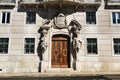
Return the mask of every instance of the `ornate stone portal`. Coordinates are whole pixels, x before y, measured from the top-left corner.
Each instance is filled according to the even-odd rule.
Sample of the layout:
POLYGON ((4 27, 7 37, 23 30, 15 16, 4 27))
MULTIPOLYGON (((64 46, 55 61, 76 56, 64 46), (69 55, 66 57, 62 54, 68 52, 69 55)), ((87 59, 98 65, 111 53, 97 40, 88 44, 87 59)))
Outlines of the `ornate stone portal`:
POLYGON ((53 37, 50 37, 55 35, 52 33, 56 32, 57 35, 64 35, 63 32, 67 33, 70 38, 70 48, 69 50, 71 51, 68 51, 70 55, 73 55, 73 61, 70 62, 70 66, 71 64, 70 68, 76 69, 75 68, 73 65, 75 63, 76 63, 77 58, 77 54, 80 50, 82 43, 80 39, 79 38, 80 31, 82 27, 81 26, 76 20, 72 20, 69 25, 67 25, 66 20, 66 16, 64 14, 60 13, 53 21, 53 23, 51 20, 51 24, 54 24, 50 26, 49 23, 50 25, 50 21, 48 20, 46 20, 42 26, 40 28, 41 37, 40 38, 40 45, 42 52, 41 50, 41 54, 44 54, 43 59, 41 62, 41 69, 42 71, 40 72, 43 72, 47 70, 47 68, 51 68, 51 56, 50 54, 52 53, 51 48, 52 47, 51 43, 52 45, 51 41, 47 41, 49 40, 53 40, 51 38, 53 37), (52 36, 47 36, 47 34, 49 34, 52 36), (50 30, 49 32, 47 31, 50 30), (49 50, 46 49, 48 48, 49 50), (59 34, 58 32, 59 30, 59 34))

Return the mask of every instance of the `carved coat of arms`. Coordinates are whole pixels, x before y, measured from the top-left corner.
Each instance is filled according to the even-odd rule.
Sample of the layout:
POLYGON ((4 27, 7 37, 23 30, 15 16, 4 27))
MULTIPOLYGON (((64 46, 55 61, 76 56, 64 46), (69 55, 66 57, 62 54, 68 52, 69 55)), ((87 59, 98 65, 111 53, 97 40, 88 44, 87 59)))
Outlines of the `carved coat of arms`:
POLYGON ((61 29, 66 27, 66 20, 65 15, 61 13, 61 14, 58 15, 55 19, 54 23, 57 28, 61 29))

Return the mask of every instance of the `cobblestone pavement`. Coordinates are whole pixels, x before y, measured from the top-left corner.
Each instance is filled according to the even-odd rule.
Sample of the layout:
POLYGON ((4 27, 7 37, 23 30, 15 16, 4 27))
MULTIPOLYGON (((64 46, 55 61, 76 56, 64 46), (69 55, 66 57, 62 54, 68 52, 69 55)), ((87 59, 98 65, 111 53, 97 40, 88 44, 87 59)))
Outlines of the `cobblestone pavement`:
POLYGON ((5 78, 0 78, 0 80, 120 80, 120 75, 109 75, 105 76, 106 75, 102 76, 80 76, 66 77, 24 77, 26 76, 21 77, 17 77, 5 78))

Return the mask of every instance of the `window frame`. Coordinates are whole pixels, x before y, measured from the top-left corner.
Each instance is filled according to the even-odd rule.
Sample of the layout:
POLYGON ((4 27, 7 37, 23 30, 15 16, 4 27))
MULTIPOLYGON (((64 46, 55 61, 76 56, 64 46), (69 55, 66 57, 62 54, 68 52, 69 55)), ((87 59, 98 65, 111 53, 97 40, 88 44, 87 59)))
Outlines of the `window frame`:
POLYGON ((33 54, 35 54, 35 43, 35 38, 28 38, 30 37, 26 38, 28 37, 24 38, 24 54, 28 55, 33 54), (32 51, 30 49, 32 48, 30 48, 28 53, 27 51, 26 53, 26 39, 33 39, 34 41, 34 43, 31 44, 32 43, 28 44, 27 44, 29 47, 33 44, 34 45, 34 49, 33 47, 34 51, 33 52, 29 52, 32 51))
POLYGON ((11 12, 6 11, 6 12, 1 12, 1 24, 10 24, 11 22, 11 12), (3 22, 3 14, 5 13, 5 18, 3 22), (9 18, 8 16, 9 13, 9 18))
MULTIPOLYGON (((112 41, 112 45, 113 43, 112 47, 113 51, 113 55, 118 56, 120 56, 120 49, 119 49, 119 53, 117 54, 115 53, 115 49, 114 45, 115 47, 114 43, 115 45, 114 41, 115 39, 119 39, 120 40, 120 39, 120 38, 113 38, 112 41)), ((120 45, 119 46, 118 44, 119 48, 120 47, 120 45)), ((119 43, 120 44, 120 41, 119 42, 119 43)))
POLYGON ((120 21, 117 20, 120 20, 120 12, 112 12, 112 24, 119 24, 120 24, 120 21), (114 20, 113 13, 115 17, 115 23, 114 22, 114 20))
MULTIPOLYGON (((3 45, 5 46, 7 43, 7 52, 4 51, 0 52, 0 55, 2 55, 6 54, 4 55, 9 54, 9 45, 10 39, 6 37, 4 38, 0 38, 0 39, 7 39, 7 41, 9 42, 5 43, 6 42, 2 43, 0 41, 0 45, 4 46, 3 45)), ((5 41, 6 40, 4 40, 4 41, 5 41)), ((2 50, 3 50, 3 49, 2 48, 2 50)), ((4 50, 5 50, 5 49, 4 48, 4 50)))
POLYGON ((86 11, 86 18, 85 18, 87 26, 88 25, 96 25, 97 23, 97 14, 96 13, 98 12, 94 11, 86 11), (91 13, 94 13, 95 20, 93 20, 93 18, 94 17, 88 16, 92 18, 89 19, 87 15, 87 14, 88 12, 90 16, 90 12, 91 13), (88 21, 89 20, 91 21, 88 21))
POLYGON ((86 38, 86 49, 87 55, 98 55, 99 50, 98 49, 98 39, 97 38, 86 38), (96 53, 92 53, 94 52, 90 53, 88 51, 88 39, 90 40, 91 39, 97 40, 96 41, 95 45, 96 43, 96 53))
POLYGON ((110 19, 111 17, 110 21, 110 25, 114 27, 116 27, 120 26, 120 24, 116 23, 118 24, 115 23, 114 25, 113 20, 113 13, 120 13, 120 11, 116 10, 111 10, 110 13, 110 19))
MULTIPOLYGON (((37 15, 36 15, 36 12, 28 11, 26 12, 26 24, 28 24, 28 25, 30 24, 30 25, 33 25, 36 24, 36 22, 37 20, 36 20, 36 17, 37 15), (28 14, 31 15, 32 13, 35 13, 35 17, 34 16, 35 20, 32 22, 32 20, 31 19, 28 19, 29 17, 28 16, 28 14), (30 14, 29 13, 30 13, 30 14)), ((30 17, 30 18, 33 18, 33 17, 30 17)))

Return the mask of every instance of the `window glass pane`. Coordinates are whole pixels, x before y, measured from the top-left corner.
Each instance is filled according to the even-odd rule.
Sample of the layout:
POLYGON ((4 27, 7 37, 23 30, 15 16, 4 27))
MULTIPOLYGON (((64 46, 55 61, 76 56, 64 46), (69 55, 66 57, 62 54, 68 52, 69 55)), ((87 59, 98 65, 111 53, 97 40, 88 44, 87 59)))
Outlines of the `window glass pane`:
POLYGON ((27 12, 26 23, 29 24, 35 24, 36 22, 36 13, 34 12, 27 12))
POLYGON ((112 15, 112 23, 115 24, 120 24, 120 12, 113 12, 112 15))
POLYGON ((0 53, 4 52, 3 51, 1 47, 0 49, 0 53))
POLYGON ((2 23, 5 23, 5 19, 6 13, 3 13, 2 16, 2 23))
POLYGON ((35 40, 34 38, 25 38, 25 53, 28 54, 34 53, 35 40))
POLYGON ((7 38, 0 38, 0 53, 3 54, 1 53, 5 54, 8 53, 8 43, 9 39, 7 38))
POLYGON ((5 23, 10 23, 10 13, 8 11, 7 16, 7 22, 5 23))
POLYGON ((86 22, 89 24, 96 24, 96 12, 86 12, 86 22))
POLYGON ((97 54, 97 39, 93 38, 88 38, 87 41, 87 50, 89 54, 97 54))
POLYGON ((26 43, 25 48, 29 48, 29 45, 27 44, 26 43))
POLYGON ((92 51, 94 52, 92 53, 97 54, 97 50, 96 49, 92 51))
POLYGON ((30 47, 33 48, 34 48, 34 47, 33 43, 30 47))
POLYGON ((34 48, 31 48, 30 52, 33 53, 34 53, 34 48))
POLYGON ((118 13, 118 18, 117 21, 119 25, 120 23, 120 13, 118 13))
POLYGON ((118 14, 118 18, 120 19, 120 11, 118 14))
POLYGON ((120 39, 113 39, 114 41, 114 53, 116 54, 120 54, 120 39))
POLYGON ((116 22, 116 13, 112 13, 113 24, 117 23, 116 22))
POLYGON ((4 53, 8 53, 8 49, 6 48, 4 48, 4 53))
POLYGON ((26 53, 29 53, 29 49, 27 47, 26 49, 26 53))
POLYGON ((3 12, 2 19, 2 23, 10 23, 10 12, 3 12))
POLYGON ((119 18, 117 22, 118 22, 119 25, 120 23, 120 19, 119 18))
POLYGON ((118 54, 118 50, 113 51, 116 53, 114 54, 118 54))

